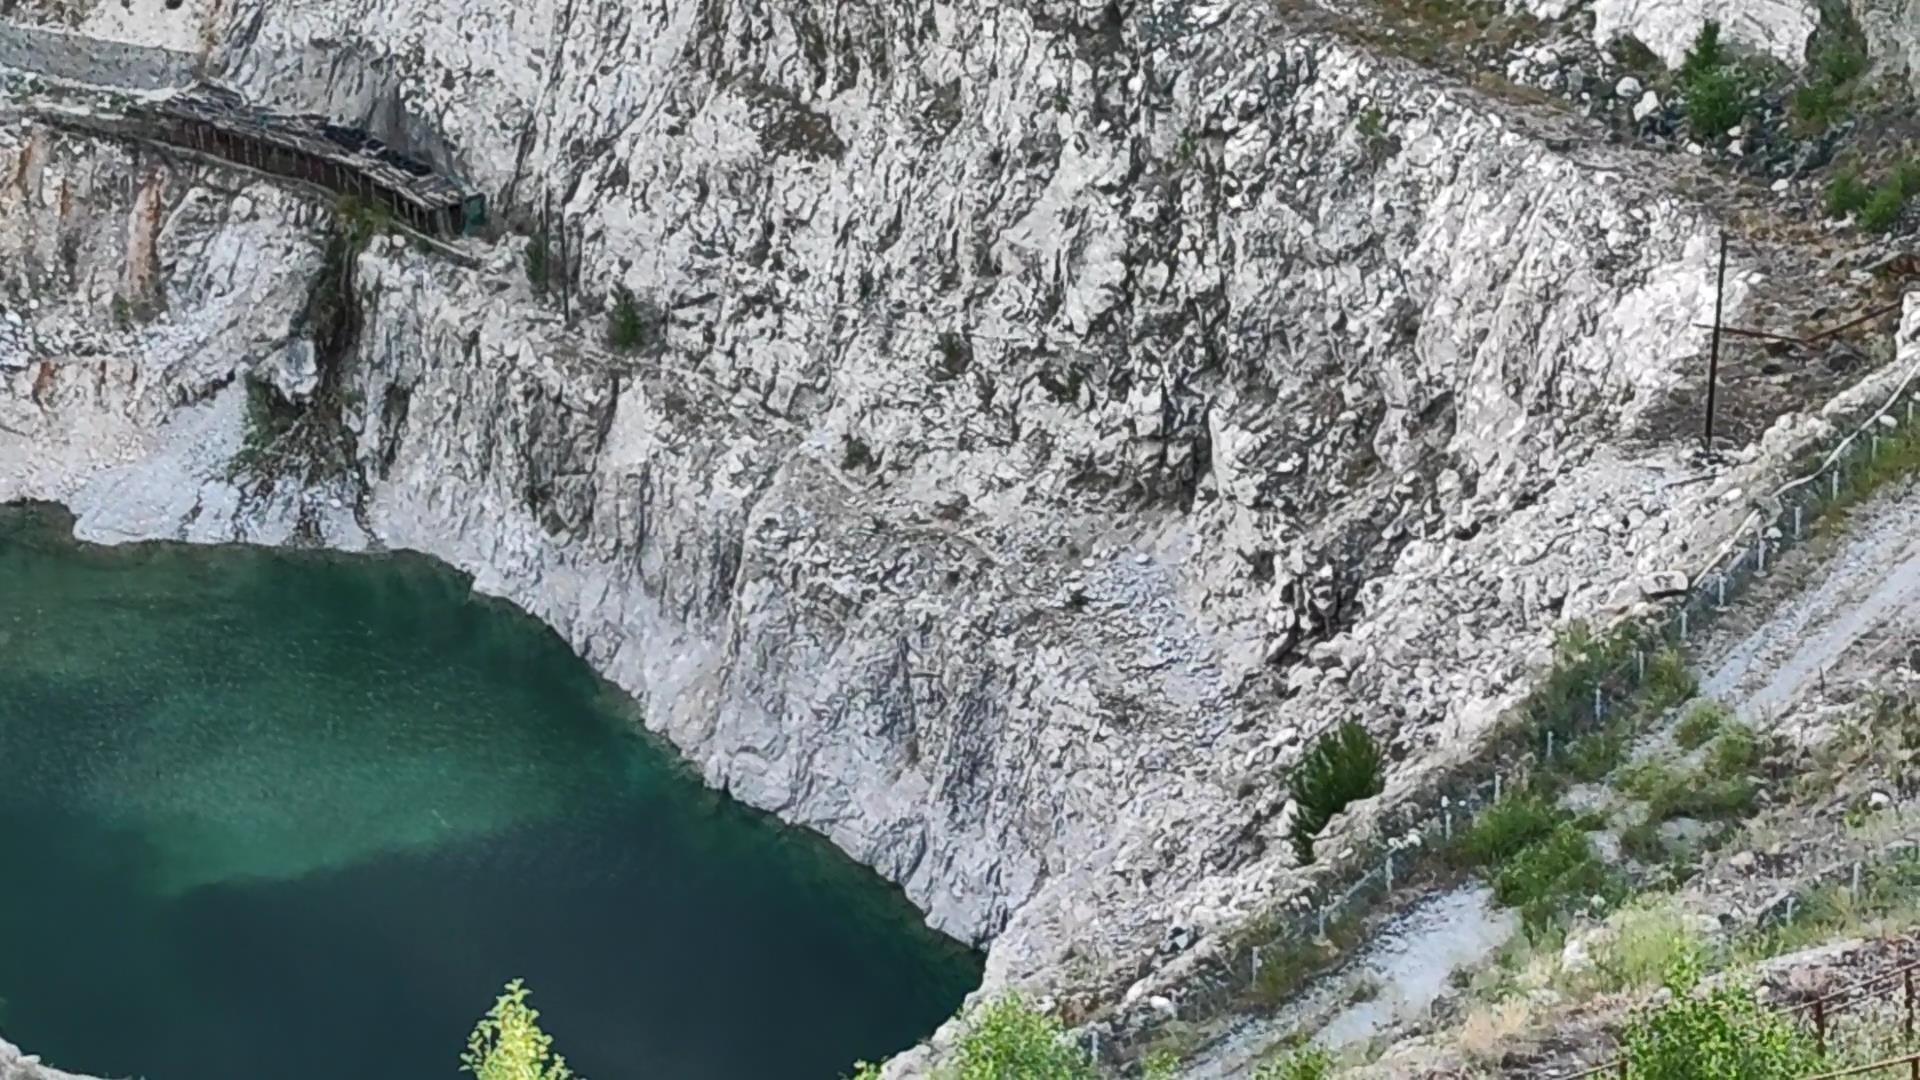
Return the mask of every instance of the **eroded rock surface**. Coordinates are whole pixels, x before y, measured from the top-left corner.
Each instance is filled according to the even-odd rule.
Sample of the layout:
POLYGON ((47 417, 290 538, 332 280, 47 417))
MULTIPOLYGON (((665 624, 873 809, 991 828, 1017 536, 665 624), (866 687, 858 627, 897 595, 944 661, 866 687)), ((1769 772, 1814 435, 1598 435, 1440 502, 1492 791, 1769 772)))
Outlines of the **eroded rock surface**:
MULTIPOLYGON (((1691 566, 1747 514, 1731 473, 1694 464, 1667 417, 1697 399, 1717 223, 1669 190, 1660 159, 1613 150, 1565 119, 1499 104, 1258 5, 771 3, 518 4, 330 0, 229 5, 205 55, 256 97, 351 117, 488 187, 498 216, 529 229, 549 194, 578 255, 573 329, 522 273, 523 237, 465 243, 478 270, 381 236, 344 271, 327 253, 331 211, 246 174, 0 119, 0 494, 68 503, 84 536, 415 548, 443 558, 555 626, 719 787, 832 839, 903 886, 937 926, 991 947, 988 977, 1101 1000, 1177 977, 1162 944, 1229 928, 1285 893, 1291 870, 1282 834, 1285 767, 1328 721, 1359 718, 1394 746, 1398 784, 1471 745, 1567 618, 1629 609, 1651 576, 1691 566), (604 309, 618 284, 647 312, 645 348, 617 355, 601 344, 604 309), (357 314, 344 342, 313 315, 342 287, 357 314)), ((1730 317, 1767 276, 1736 262, 1730 317)))

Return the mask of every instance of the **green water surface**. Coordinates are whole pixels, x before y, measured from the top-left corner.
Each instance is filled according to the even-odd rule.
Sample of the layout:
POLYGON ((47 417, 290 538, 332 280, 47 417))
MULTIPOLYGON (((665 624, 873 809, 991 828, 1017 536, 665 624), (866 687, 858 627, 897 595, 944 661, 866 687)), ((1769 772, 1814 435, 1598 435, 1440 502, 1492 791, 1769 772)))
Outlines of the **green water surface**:
POLYGON ((465 579, 425 559, 345 557, 159 544, 107 549, 73 543, 65 515, 45 507, 0 507, 0 1034, 66 1069, 160 1080, 430 1080, 455 1077, 466 1032, 507 978, 526 977, 560 1050, 591 1080, 827 1078, 911 1044, 938 1024, 980 979, 979 957, 925 928, 902 895, 813 835, 785 828, 704 788, 659 744, 635 733, 631 703, 597 679, 551 631, 505 605, 472 597, 465 579))

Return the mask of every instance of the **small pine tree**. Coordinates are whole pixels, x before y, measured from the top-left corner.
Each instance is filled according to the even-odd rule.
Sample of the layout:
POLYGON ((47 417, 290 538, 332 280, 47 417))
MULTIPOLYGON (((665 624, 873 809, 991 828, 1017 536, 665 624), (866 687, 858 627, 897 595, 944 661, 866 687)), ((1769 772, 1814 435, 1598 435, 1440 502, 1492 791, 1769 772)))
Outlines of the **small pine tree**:
POLYGON ((1297 766, 1291 779, 1291 791, 1297 810, 1288 834, 1301 864, 1314 861, 1314 841, 1332 817, 1354 801, 1378 794, 1382 788, 1383 761, 1373 739, 1360 724, 1349 721, 1321 738, 1297 766))
POLYGON ((521 979, 510 981, 485 1017, 477 1022, 461 1060, 461 1071, 472 1073, 477 1080, 585 1080, 574 1076, 561 1055, 552 1052, 552 1038, 538 1026, 539 1012, 526 1003, 529 991, 521 979))
POLYGON ((1722 25, 1716 20, 1707 20, 1696 35, 1695 42, 1685 57, 1679 75, 1683 86, 1690 85, 1701 76, 1720 69, 1726 65, 1727 58, 1722 36, 1722 25))

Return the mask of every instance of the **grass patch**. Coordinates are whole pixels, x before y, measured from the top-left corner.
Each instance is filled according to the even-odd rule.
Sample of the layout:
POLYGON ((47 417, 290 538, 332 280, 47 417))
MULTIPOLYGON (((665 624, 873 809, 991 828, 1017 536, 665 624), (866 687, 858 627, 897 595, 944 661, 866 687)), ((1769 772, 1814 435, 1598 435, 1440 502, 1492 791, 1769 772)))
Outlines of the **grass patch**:
POLYGON ((1698 691, 1698 681, 1686 664, 1685 659, 1677 649, 1666 649, 1649 659, 1643 688, 1642 711, 1650 714, 1663 712, 1692 698, 1698 691))
POLYGON ((1861 177, 1857 166, 1850 164, 1839 169, 1829 181, 1826 197, 1826 208, 1830 218, 1843 218, 1857 213, 1865 207, 1872 196, 1872 190, 1861 177))
POLYGON ((1703 955, 1703 941, 1692 926, 1669 901, 1642 901, 1622 910, 1615 919, 1614 934, 1599 951, 1596 962, 1602 989, 1611 992, 1656 987, 1675 964, 1703 955))
POLYGON ((1288 834, 1300 864, 1313 862, 1315 840, 1332 818, 1353 802, 1379 793, 1383 785, 1383 760, 1373 739, 1360 724, 1349 721, 1323 736, 1293 770, 1290 789, 1297 808, 1288 834))
POLYGON ((1850 881, 1816 886, 1799 892, 1788 916, 1744 936, 1734 946, 1737 961, 1754 962, 1843 938, 1867 936, 1883 929, 1904 931, 1920 920, 1920 856, 1908 854, 1864 869, 1859 894, 1853 892, 1850 881))
POLYGON ((1711 701, 1699 701, 1690 708, 1675 729, 1675 739, 1683 749, 1690 751, 1698 748, 1714 738, 1731 718, 1731 711, 1721 704, 1711 701))

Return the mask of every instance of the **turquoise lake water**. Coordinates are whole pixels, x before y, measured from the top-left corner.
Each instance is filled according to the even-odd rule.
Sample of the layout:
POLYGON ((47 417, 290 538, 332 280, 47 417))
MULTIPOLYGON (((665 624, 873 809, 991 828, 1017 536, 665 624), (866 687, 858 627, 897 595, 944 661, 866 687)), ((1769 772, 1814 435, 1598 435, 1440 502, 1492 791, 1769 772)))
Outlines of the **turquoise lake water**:
POLYGON ((465 579, 429 561, 159 545, 103 548, 73 543, 65 515, 46 507, 0 507, 0 1018, 0 1034, 65 1069, 154 1080, 425 1080, 456 1077, 466 1033, 508 978, 525 977, 556 1045, 589 1080, 824 1080, 914 1043, 950 1014, 981 976, 979 955, 927 929, 903 895, 823 842, 707 791, 662 744, 636 733, 631 701, 604 684, 549 630, 506 605, 471 597, 465 579))

